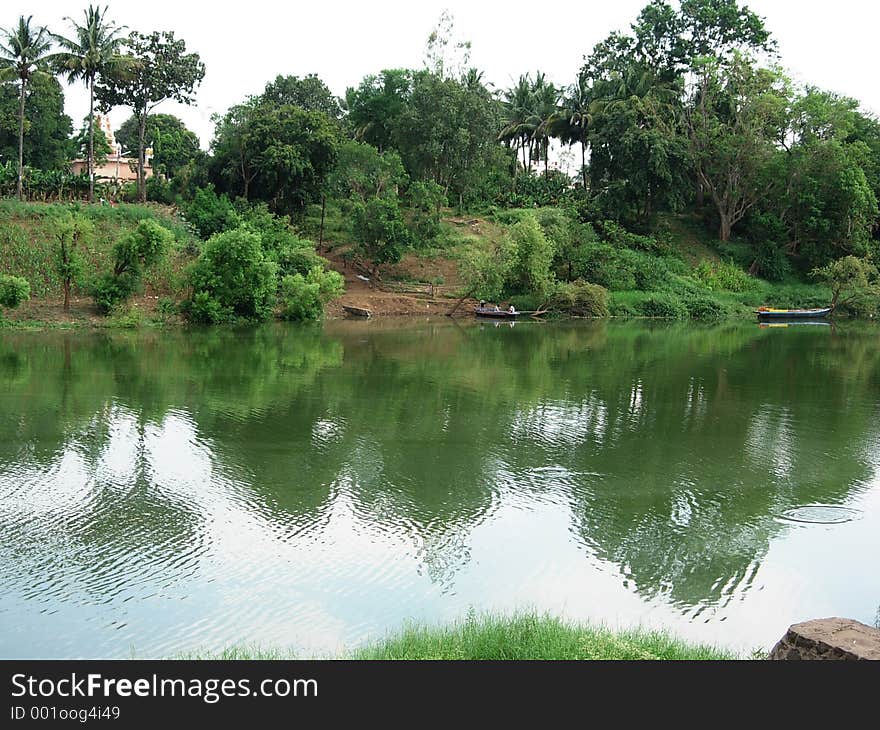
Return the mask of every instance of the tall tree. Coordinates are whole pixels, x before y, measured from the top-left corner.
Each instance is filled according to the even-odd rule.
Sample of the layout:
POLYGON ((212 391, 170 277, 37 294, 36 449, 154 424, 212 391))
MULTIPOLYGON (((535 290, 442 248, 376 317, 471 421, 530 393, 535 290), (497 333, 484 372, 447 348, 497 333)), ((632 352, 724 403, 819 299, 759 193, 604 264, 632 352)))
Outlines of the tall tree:
POLYGON ((318 197, 327 176, 335 165, 338 152, 338 126, 322 112, 309 111, 290 105, 277 106, 253 99, 234 107, 223 117, 218 119, 212 147, 214 152, 214 181, 221 190, 240 192, 245 199, 266 201, 275 212, 294 213, 318 197))
POLYGON ((691 103, 685 116, 685 131, 688 138, 692 163, 701 184, 709 193, 719 218, 719 240, 728 241, 733 227, 765 196, 769 194, 778 179, 767 172, 787 129, 790 94, 787 81, 779 72, 756 67, 747 57, 736 54, 728 64, 708 57, 697 62, 691 103))
POLYGON ((261 97, 262 100, 277 106, 284 105, 290 105, 299 107, 308 111, 317 111, 322 112, 332 119, 339 120, 342 115, 339 99, 335 96, 321 79, 316 74, 310 74, 304 77, 278 75, 273 81, 267 84, 261 97))
POLYGON ((564 92, 560 100, 560 107, 555 117, 551 121, 549 126, 551 135, 559 138, 563 143, 569 145, 580 144, 582 155, 581 173, 584 190, 588 188, 586 152, 597 106, 588 76, 582 71, 578 76, 577 81, 564 92))
POLYGON ((531 150, 531 142, 534 131, 532 110, 533 106, 532 92, 533 83, 529 74, 525 74, 520 76, 516 84, 503 93, 502 111, 502 125, 498 139, 508 144, 522 154, 522 166, 524 171, 530 172, 532 155, 531 150))
POLYGON ((385 69, 378 75, 367 75, 357 88, 347 88, 345 99, 348 121, 353 136, 358 140, 372 145, 382 152, 393 144, 392 136, 399 119, 407 105, 412 92, 413 76, 411 71, 403 69, 385 69))
POLYGON ((18 80, 20 84, 19 100, 18 162, 17 194, 20 200, 23 196, 23 162, 25 119, 25 105, 28 82, 37 75, 45 75, 43 68, 46 63, 48 51, 51 45, 50 35, 45 27, 31 28, 32 15, 27 18, 21 15, 17 27, 0 31, 0 81, 18 80))
MULTIPOLYGON (((61 85, 55 77, 46 74, 34 76, 28 84, 23 154, 24 165, 43 170, 58 170, 66 168, 71 149, 70 141, 73 125, 71 118, 64 113, 64 98, 61 85)), ((0 158, 11 160, 18 155, 20 123, 20 100, 18 89, 12 84, 0 84, 0 158)))
POLYGON ((74 31, 72 38, 51 34, 62 51, 51 55, 49 59, 59 73, 67 77, 70 84, 81 80, 89 90, 89 151, 88 155, 89 201, 94 202, 94 114, 96 81, 106 74, 115 72, 125 64, 121 51, 124 38, 120 35, 124 29, 107 18, 108 8, 90 5, 84 12, 84 20, 81 25, 71 18, 65 18, 74 31))
POLYGON ((195 89, 204 77, 205 68, 197 53, 187 53, 185 41, 174 37, 174 32, 165 31, 146 34, 132 32, 124 43, 130 55, 128 63, 119 65, 115 71, 105 74, 96 90, 97 97, 103 108, 108 109, 118 105, 130 106, 138 122, 138 195, 142 203, 146 200, 145 160, 145 137, 148 116, 157 105, 169 99, 185 104, 193 104, 195 89))

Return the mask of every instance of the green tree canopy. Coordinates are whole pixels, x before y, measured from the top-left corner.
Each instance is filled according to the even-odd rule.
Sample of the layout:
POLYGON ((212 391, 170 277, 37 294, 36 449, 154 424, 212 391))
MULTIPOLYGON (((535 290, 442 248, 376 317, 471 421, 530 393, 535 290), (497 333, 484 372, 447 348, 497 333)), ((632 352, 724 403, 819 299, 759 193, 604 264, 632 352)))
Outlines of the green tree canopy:
POLYGON ((147 119, 151 111, 162 102, 171 99, 184 104, 191 104, 194 100, 194 91, 204 76, 205 68, 198 54, 186 52, 185 40, 175 38, 173 32, 165 31, 146 35, 132 31, 125 43, 129 56, 127 63, 112 72, 105 74, 96 90, 97 97, 105 110, 120 105, 130 106, 138 122, 138 190, 140 201, 146 201, 145 162, 144 156, 147 119))
MULTIPOLYGON (((183 167, 200 157, 199 140, 195 133, 188 129, 180 119, 173 115, 160 113, 148 115, 145 126, 144 141, 145 146, 153 148, 153 169, 172 179, 183 167)), ((139 118, 133 115, 127 119, 115 133, 116 139, 126 150, 138 149, 139 141, 139 118)))
POLYGON ((286 76, 278 75, 273 81, 268 83, 260 99, 269 104, 278 106, 287 105, 295 106, 308 111, 322 112, 332 119, 341 119, 342 111, 338 98, 334 96, 324 82, 316 74, 310 74, 302 78, 290 75, 286 76))
MULTIPOLYGON (((25 122, 22 148, 24 165, 44 170, 65 169, 72 151, 69 139, 73 129, 72 119, 64 113, 64 95, 60 84, 53 76, 36 77, 28 84, 26 106, 27 112, 25 122)), ((17 160, 19 121, 19 93, 12 84, 0 84, 0 161, 17 160)))

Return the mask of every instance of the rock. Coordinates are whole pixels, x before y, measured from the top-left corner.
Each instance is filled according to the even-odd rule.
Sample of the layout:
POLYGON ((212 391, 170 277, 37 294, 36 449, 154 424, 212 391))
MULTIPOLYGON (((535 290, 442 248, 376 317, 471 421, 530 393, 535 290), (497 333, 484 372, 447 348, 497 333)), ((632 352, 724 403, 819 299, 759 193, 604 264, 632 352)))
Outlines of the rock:
POLYGON ((791 626, 785 635, 772 650, 768 659, 773 660, 880 660, 880 630, 850 619, 836 618, 829 618, 805 622, 791 626))

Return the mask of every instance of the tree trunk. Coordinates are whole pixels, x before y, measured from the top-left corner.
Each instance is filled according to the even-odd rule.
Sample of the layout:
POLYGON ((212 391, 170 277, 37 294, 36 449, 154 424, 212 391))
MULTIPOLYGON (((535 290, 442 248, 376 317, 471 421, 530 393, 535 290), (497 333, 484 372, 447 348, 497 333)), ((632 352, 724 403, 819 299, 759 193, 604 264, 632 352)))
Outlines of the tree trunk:
POLYGON ((21 79, 21 93, 19 115, 19 142, 17 194, 20 201, 23 200, 23 145, 24 123, 26 88, 26 79, 21 79))
POLYGON ((705 199, 705 190, 703 184, 698 180, 696 190, 696 204, 699 209, 701 209, 704 207, 705 199))
POLYGON ((323 241, 325 220, 326 198, 325 194, 322 194, 321 203, 322 201, 321 218, 321 222, 320 227, 318 247, 319 251, 322 247, 323 241))
POLYGON ((146 109, 140 114, 139 127, 139 145, 138 168, 138 195, 141 203, 146 203, 145 170, 145 130, 147 118, 146 109))
POLYGON ((587 179, 586 160, 586 148, 587 144, 585 140, 581 142, 582 148, 582 176, 584 189, 586 192, 587 186, 587 179))
POLYGON ((720 213, 720 219, 719 240, 722 242, 727 242, 730 240, 732 225, 729 216, 724 213, 720 213))
POLYGON ((94 165, 95 162, 94 157, 94 75, 89 80, 90 101, 89 116, 89 138, 88 161, 89 187, 89 202, 94 203, 94 184, 95 180, 94 165))

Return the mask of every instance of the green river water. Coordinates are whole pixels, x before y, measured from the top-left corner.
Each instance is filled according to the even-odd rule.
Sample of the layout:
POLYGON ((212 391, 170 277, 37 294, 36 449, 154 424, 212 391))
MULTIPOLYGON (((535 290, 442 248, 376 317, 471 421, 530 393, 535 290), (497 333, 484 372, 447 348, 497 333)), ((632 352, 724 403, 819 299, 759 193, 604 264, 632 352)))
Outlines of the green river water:
POLYGON ((414 323, 328 322, 322 327, 271 326, 239 330, 108 332, 0 332, 0 657, 158 657, 243 644, 291 648, 303 655, 333 654, 381 637, 410 620, 441 622, 475 611, 530 609, 617 626, 666 627, 681 636, 744 651, 772 645, 792 622, 838 614, 871 624, 880 619, 880 328, 874 325, 773 327, 741 322, 711 327, 646 323, 457 324, 445 320, 414 323))

